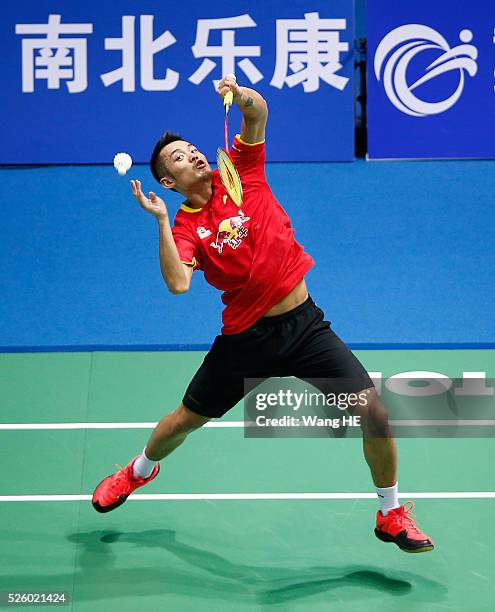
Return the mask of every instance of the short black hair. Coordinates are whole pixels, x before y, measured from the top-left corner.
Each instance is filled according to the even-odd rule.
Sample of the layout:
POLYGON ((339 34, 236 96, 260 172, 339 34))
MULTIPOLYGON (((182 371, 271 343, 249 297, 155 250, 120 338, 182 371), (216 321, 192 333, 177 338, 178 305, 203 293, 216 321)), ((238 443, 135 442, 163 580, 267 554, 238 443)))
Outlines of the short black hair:
POLYGON ((172 142, 184 140, 180 135, 168 131, 163 134, 154 147, 150 161, 150 167, 154 178, 160 183, 161 179, 167 174, 171 174, 164 160, 160 158, 160 153, 165 146, 172 142))

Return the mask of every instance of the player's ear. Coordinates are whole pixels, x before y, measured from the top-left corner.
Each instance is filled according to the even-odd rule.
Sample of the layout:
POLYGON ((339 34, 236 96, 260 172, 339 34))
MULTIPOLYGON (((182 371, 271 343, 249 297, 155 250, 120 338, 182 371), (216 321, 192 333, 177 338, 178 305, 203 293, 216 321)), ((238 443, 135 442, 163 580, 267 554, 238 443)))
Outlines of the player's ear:
POLYGON ((164 187, 168 189, 174 189, 176 185, 176 180, 169 176, 165 176, 160 180, 160 184, 164 187))

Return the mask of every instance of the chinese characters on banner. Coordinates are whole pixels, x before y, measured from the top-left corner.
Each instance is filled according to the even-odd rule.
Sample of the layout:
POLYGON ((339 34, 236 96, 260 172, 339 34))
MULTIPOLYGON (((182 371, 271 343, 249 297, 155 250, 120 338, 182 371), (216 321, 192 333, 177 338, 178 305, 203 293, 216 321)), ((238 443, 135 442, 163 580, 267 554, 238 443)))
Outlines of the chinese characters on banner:
MULTIPOLYGON (((267 129, 267 161, 351 161, 354 157, 353 0, 334 0, 330 6, 322 1, 292 0, 290 6, 280 1, 245 6, 238 0, 217 0, 215 7, 205 11, 204 3, 193 0, 186 4, 175 1, 165 7, 157 0, 141 0, 138 7, 134 0, 122 0, 117 7, 90 0, 83 5, 75 0, 65 0, 62 11, 50 0, 27 0, 22 6, 8 5, 4 20, 6 36, 0 37, 0 53, 8 60, 0 76, 10 118, 2 135, 6 146, 0 147, 0 163, 110 163, 116 151, 128 150, 136 162, 147 162, 154 144, 164 130, 176 131, 201 148, 212 162, 223 135, 222 109, 216 90, 222 76, 234 72, 240 85, 257 89, 267 100, 270 113, 267 129), (316 133, 320 144, 314 147, 316 133)), ((232 137, 241 117, 236 109, 232 115, 232 137)))
MULTIPOLYGON (((278 88, 302 85, 305 92, 318 91, 322 79, 328 86, 343 90, 350 79, 337 74, 342 68, 341 55, 349 51, 349 41, 342 41, 339 36, 347 28, 345 19, 321 19, 318 13, 306 13, 303 19, 279 19, 276 25, 276 65, 270 84, 278 88)), ((22 92, 33 93, 35 80, 46 80, 48 89, 59 89, 61 81, 66 81, 68 93, 79 93, 87 89, 87 39, 81 35, 93 34, 93 23, 62 23, 60 15, 51 14, 46 24, 16 24, 16 34, 22 35, 22 92), (44 38, 31 38, 30 35, 44 35, 44 38), (68 35, 80 35, 77 39, 68 35)), ((187 79, 197 86, 219 67, 219 78, 213 79, 212 83, 216 90, 222 74, 235 73, 238 67, 252 85, 265 78, 250 58, 261 57, 260 45, 235 45, 235 29, 257 27, 249 13, 235 17, 219 19, 198 19, 197 24, 196 39, 192 49, 194 57, 203 61, 187 79), (221 32, 221 45, 213 45, 208 42, 213 29, 221 32), (210 58, 220 58, 218 63, 210 58)), ((153 57, 178 41, 168 29, 154 38, 153 15, 141 15, 138 20, 140 32, 140 87, 147 91, 172 91, 178 86, 181 74, 168 66, 162 78, 153 75, 153 57)), ((136 16, 122 16, 122 37, 104 39, 104 50, 121 51, 121 66, 100 76, 105 87, 121 82, 124 93, 136 91, 135 41, 136 37, 136 16)))

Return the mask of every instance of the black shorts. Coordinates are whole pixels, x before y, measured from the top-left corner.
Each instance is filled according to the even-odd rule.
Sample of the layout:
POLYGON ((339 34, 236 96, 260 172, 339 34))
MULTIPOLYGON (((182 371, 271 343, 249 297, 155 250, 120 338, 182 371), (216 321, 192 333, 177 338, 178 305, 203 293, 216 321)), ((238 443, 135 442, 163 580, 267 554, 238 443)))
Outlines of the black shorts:
POLYGON ((313 379, 332 379, 342 392, 355 393, 375 386, 360 362, 331 329, 329 321, 325 321, 323 312, 309 296, 306 301, 292 310, 280 315, 262 318, 241 333, 217 336, 210 350, 188 386, 182 401, 187 408, 205 417, 219 418, 236 405, 244 396, 244 379, 293 376, 306 381, 313 379))

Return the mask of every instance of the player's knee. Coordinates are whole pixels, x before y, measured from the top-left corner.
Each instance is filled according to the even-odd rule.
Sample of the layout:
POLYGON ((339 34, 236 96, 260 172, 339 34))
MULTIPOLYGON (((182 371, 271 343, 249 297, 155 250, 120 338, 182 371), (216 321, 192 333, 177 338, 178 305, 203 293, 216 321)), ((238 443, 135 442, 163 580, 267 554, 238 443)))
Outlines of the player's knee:
POLYGON ((359 407, 358 414, 360 418, 361 429, 366 437, 390 437, 391 435, 387 410, 381 401, 375 389, 370 389, 367 394, 367 399, 365 404, 359 407))

